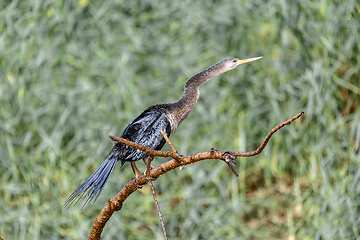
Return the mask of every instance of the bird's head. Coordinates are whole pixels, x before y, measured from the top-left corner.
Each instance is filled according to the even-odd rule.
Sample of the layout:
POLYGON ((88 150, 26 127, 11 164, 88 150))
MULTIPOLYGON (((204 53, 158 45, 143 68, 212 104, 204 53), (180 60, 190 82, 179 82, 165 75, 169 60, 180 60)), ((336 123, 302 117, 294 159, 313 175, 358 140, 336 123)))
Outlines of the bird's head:
POLYGON ((223 60, 223 64, 225 65, 225 69, 226 69, 230 70, 235 68, 239 66, 240 65, 257 60, 263 58, 261 57, 253 57, 255 58, 250 58, 241 60, 237 58, 232 58, 223 60))

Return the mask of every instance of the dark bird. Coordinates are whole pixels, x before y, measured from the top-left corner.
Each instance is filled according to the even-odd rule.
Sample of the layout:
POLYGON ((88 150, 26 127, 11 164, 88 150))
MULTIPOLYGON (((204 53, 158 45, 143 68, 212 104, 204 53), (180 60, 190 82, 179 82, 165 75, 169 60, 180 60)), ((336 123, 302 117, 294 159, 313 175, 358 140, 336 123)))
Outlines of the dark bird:
MULTIPOLYGON (((160 129, 169 136, 175 132, 179 125, 187 116, 194 106, 198 99, 199 95, 199 87, 211 79, 219 75, 235 68, 242 64, 257 60, 263 57, 256 57, 243 60, 235 58, 225 59, 219 62, 207 69, 195 75, 188 79, 185 85, 183 96, 177 101, 173 103, 167 103, 151 106, 142 113, 134 120, 129 124, 121 136, 123 138, 139 144, 150 149, 159 150, 163 147, 166 141, 160 132, 160 129)), ((121 143, 116 143, 109 154, 107 158, 93 174, 70 195, 63 206, 66 209, 75 204, 82 198, 86 199, 83 207, 93 200, 96 201, 107 181, 117 162, 121 162, 120 169, 126 162, 130 162, 136 178, 140 173, 135 164, 136 161, 149 157, 146 153, 121 143)))

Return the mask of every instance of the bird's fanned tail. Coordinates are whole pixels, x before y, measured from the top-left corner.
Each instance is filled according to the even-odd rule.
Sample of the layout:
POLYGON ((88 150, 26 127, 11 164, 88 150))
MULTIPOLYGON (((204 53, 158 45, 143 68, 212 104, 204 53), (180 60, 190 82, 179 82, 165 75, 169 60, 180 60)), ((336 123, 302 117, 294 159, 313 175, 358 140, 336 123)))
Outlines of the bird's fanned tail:
POLYGON ((72 193, 69 197, 64 204, 62 208, 66 210, 73 204, 77 204, 78 201, 83 198, 86 200, 82 208, 89 203, 94 199, 94 203, 102 191, 108 179, 116 164, 118 158, 111 154, 108 157, 93 174, 72 193))

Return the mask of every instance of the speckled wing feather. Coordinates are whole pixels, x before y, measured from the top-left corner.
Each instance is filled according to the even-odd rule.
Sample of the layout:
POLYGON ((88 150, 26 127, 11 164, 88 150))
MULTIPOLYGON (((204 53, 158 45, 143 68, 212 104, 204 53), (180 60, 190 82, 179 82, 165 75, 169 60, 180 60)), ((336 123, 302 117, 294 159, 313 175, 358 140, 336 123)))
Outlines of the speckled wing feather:
MULTIPOLYGON (((169 122, 164 111, 163 113, 154 110, 150 108, 142 114, 130 124, 125 130, 122 136, 124 138, 137 143, 141 145, 150 149, 160 150, 164 145, 166 141, 161 134, 159 130, 163 130, 169 137, 171 131, 169 122)), ((129 147, 125 146, 128 150, 126 154, 122 160, 122 164, 127 161, 136 161, 145 158, 147 154, 139 150, 129 147)))

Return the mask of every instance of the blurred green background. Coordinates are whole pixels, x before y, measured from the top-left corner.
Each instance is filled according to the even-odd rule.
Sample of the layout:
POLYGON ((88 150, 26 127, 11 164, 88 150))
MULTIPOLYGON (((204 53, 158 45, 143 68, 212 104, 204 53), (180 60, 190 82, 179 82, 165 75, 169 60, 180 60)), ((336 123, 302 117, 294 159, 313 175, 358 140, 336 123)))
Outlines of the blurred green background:
MULTIPOLYGON (((200 99, 191 113, 171 139, 180 154, 185 155, 208 150, 212 147, 225 151, 251 151, 256 149, 268 132, 277 124, 304 110, 306 115, 275 134, 262 154, 255 157, 238 159, 236 168, 240 175, 237 179, 224 162, 209 160, 171 171, 154 182, 169 237, 175 239, 358 239, 360 235, 360 155, 360 79, 360 4, 356 1, 260 1, 137 1, 50 1, 0 1, 0 40, 0 236, 6 239, 86 239, 93 222, 109 198, 113 197, 133 175, 129 163, 121 169, 117 166, 99 199, 82 210, 80 203, 66 212, 60 209, 66 199, 102 162, 113 145, 108 135, 120 136, 126 125, 151 104, 175 101, 180 98, 187 78, 226 57, 246 58, 260 56, 264 58, 217 77, 202 87, 200 99)), ((150 189, 146 186, 128 197, 121 212, 116 212, 107 224, 102 235, 102 239, 163 239, 162 232, 150 189)), ((156 159, 154 164, 161 164, 165 159, 156 159)), ((139 163, 140 170, 144 170, 144 164, 139 163)))

